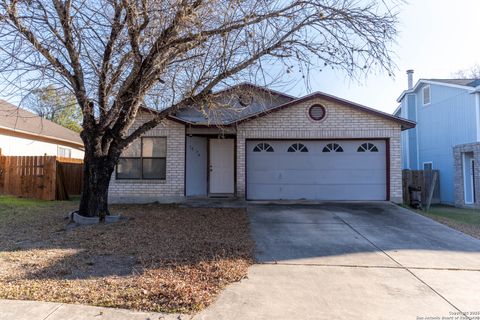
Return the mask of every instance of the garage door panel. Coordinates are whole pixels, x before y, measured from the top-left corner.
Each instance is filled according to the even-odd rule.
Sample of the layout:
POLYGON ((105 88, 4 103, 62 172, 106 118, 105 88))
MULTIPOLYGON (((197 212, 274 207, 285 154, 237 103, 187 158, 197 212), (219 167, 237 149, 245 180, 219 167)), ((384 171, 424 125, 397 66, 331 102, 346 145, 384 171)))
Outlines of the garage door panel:
POLYGON ((366 197, 369 200, 385 200, 386 193, 384 184, 370 184, 367 189, 364 185, 351 185, 347 186, 343 185, 305 185, 297 184, 281 186, 277 185, 256 185, 255 191, 259 195, 254 199, 259 200, 303 200, 345 200, 345 194, 349 194, 349 200, 365 200, 366 197))
POLYGON ((252 152, 258 141, 247 141, 247 198, 263 200, 286 199, 338 200, 386 200, 386 145, 384 141, 374 140, 343 141, 339 142, 329 141, 267 141, 261 141, 270 144, 275 152, 252 152), (329 143, 339 143, 345 152, 322 152, 324 147, 329 143), (366 142, 373 144, 377 147, 378 152, 357 152, 359 146, 366 142), (286 152, 293 143, 302 143, 307 147, 309 152, 286 152))
POLYGON ((311 170, 304 170, 251 170, 248 179, 248 183, 262 183, 266 182, 282 184, 319 184, 352 183, 360 184, 381 183, 385 183, 385 176, 383 172, 368 170, 355 170, 349 169, 339 170, 335 169, 311 170))
POLYGON ((247 157, 247 163, 248 167, 254 170, 268 170, 272 168, 272 159, 274 159, 275 168, 280 168, 298 170, 304 168, 321 169, 326 167, 330 168, 347 169, 352 167, 352 162, 356 162, 355 168, 362 169, 369 169, 373 168, 384 169, 386 168, 386 163, 384 157, 379 157, 377 153, 371 154, 350 154, 336 153, 332 155, 323 153, 314 155, 309 153, 305 154, 289 153, 291 154, 282 154, 266 153, 262 155, 253 154, 247 157))

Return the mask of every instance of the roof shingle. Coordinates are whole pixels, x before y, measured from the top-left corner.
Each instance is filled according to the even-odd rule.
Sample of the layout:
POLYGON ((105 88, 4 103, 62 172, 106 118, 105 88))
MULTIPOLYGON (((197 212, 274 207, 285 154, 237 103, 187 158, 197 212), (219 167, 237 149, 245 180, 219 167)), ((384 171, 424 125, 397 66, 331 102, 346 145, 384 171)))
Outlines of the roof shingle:
POLYGON ((79 134, 73 131, 41 117, 26 110, 20 108, 4 100, 0 100, 0 127, 10 130, 33 134, 53 139, 62 140, 82 146, 84 146, 79 134))

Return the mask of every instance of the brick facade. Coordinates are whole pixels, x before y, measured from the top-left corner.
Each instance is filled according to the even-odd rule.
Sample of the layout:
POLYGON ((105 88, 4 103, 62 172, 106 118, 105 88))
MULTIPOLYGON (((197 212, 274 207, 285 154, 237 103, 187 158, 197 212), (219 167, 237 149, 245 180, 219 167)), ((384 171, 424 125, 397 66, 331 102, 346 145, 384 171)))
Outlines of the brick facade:
MULTIPOLYGON (((166 179, 162 181, 158 180, 119 180, 115 179, 115 173, 112 177, 109 190, 109 199, 112 203, 119 202, 125 203, 162 201, 165 202, 173 202, 181 200, 184 196, 185 144, 185 125, 168 120, 165 121, 153 129, 147 132, 144 136, 168 137, 167 138, 166 179)), ((134 130, 141 124, 151 117, 147 114, 142 114, 137 117, 137 120, 130 130, 134 130)))
POLYGON ((402 196, 401 151, 400 137, 401 129, 400 125, 392 121, 336 103, 321 99, 315 99, 274 112, 265 116, 241 123, 237 128, 237 194, 241 197, 245 197, 245 139, 315 139, 384 138, 389 139, 390 149, 390 201, 401 202, 402 196), (308 115, 308 108, 315 103, 319 103, 326 107, 327 116, 321 121, 312 121, 308 115))
POLYGON ((480 208, 480 171, 478 168, 478 164, 480 164, 480 143, 472 143, 455 146, 453 149, 454 158, 455 178, 455 205, 459 207, 480 208), (465 153, 472 153, 475 168, 474 173, 475 189, 475 200, 474 204, 470 205, 465 204, 464 165, 463 161, 465 153))
MULTIPOLYGON (((390 168, 390 201, 400 202, 402 198, 401 151, 400 139, 401 125, 395 122, 369 113, 356 110, 350 107, 318 98, 282 109, 264 116, 240 123, 236 127, 237 140, 236 151, 236 192, 238 197, 245 197, 245 139, 371 139, 376 138, 389 140, 390 168), (319 103, 325 106, 327 114, 323 121, 312 121, 308 115, 308 108, 315 103, 319 103)), ((148 132, 146 136, 167 136, 167 175, 165 181, 134 180, 117 180, 112 176, 109 195, 111 202, 138 202, 159 201, 163 202, 178 201, 184 197, 185 169, 185 138, 186 130, 184 125, 167 120, 162 124, 148 132)), ((149 115, 140 115, 137 121, 137 125, 145 121, 149 115)), ((231 133, 235 133, 234 128, 230 128, 231 133)))

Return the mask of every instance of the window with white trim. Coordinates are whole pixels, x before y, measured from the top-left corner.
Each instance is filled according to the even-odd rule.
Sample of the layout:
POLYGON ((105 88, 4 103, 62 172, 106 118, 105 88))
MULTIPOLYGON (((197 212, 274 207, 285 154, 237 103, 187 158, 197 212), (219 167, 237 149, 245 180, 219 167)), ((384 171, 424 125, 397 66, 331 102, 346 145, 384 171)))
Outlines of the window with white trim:
POLYGON ((117 179, 152 180, 166 180, 166 137, 143 137, 136 140, 123 152, 118 162, 116 174, 117 179))
POLYGON ((71 158, 71 149, 63 147, 58 146, 57 149, 57 156, 61 157, 70 158, 71 158))
POLYGON ((300 143, 294 143, 288 148, 287 152, 308 152, 308 148, 304 145, 300 143))
POLYGON ((422 90, 423 101, 423 105, 427 105, 430 104, 431 100, 431 95, 430 86, 428 85, 426 86, 424 86, 422 90))
POLYGON ((358 147, 357 152, 378 152, 378 149, 374 144, 370 143, 363 143, 358 147))
POLYGON ((428 171, 434 170, 433 169, 433 163, 431 162, 424 162, 423 165, 423 170, 428 171))
POLYGON ((322 152, 344 152, 343 148, 338 144, 336 143, 329 143, 323 148, 322 152))
POLYGON ((274 151, 273 147, 269 144, 267 143, 263 143, 263 142, 258 144, 254 147, 253 152, 274 152, 274 151))

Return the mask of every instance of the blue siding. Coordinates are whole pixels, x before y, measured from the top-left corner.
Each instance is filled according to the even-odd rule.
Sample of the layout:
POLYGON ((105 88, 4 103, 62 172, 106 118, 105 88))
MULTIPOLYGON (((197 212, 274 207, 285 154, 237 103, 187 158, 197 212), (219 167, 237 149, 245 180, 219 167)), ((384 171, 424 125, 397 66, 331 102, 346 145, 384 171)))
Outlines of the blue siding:
MULTIPOLYGON (((408 132, 408 136, 409 158, 408 167, 412 169, 417 169, 419 157, 418 159, 417 137, 419 128, 415 127, 417 128, 412 129, 408 132)), ((407 114, 408 118, 414 121, 418 121, 417 116, 417 109, 416 107, 418 99, 415 95, 407 95, 407 114)))
MULTIPOLYGON (((433 168, 440 171, 440 194, 442 202, 454 204, 454 171, 453 146, 460 144, 474 142, 476 141, 475 102, 475 95, 468 92, 468 90, 430 84, 431 98, 431 104, 423 106, 422 89, 421 85, 415 93, 417 101, 416 111, 417 123, 416 131, 409 130, 408 134, 410 144, 416 139, 418 139, 418 166, 412 166, 412 161, 410 161, 410 169, 423 169, 423 162, 433 162, 433 168)), ((410 159, 412 157, 412 145, 410 145, 410 159)), ((412 115, 411 112, 407 112, 410 120, 412 115)))

